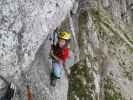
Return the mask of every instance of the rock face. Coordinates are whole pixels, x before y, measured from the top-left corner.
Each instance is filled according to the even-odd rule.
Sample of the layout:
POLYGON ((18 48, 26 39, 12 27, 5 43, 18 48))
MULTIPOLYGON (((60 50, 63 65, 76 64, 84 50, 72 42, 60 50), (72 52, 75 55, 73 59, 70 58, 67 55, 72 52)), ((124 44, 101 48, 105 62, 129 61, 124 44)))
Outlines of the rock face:
MULTIPOLYGON (((67 97, 67 84, 64 84, 67 82, 66 78, 62 78, 64 79, 63 83, 59 83, 65 85, 59 85, 62 86, 57 89, 58 90, 54 89, 52 90, 49 84, 49 74, 50 66, 48 66, 48 52, 50 49, 50 42, 48 38, 48 34, 52 33, 52 32, 65 18, 67 14, 72 6, 73 2, 72 0, 18 0, 1 0, 0 3, 0 75, 4 76, 6 78, 11 81, 19 87, 22 94, 25 88, 25 84, 27 84, 27 80, 28 80, 28 85, 30 80, 31 84, 32 88, 33 86, 33 92, 34 100, 62 100, 62 98, 65 100, 67 97), (31 79, 27 79, 27 77, 30 78, 31 79)), ((21 95, 23 97, 20 99, 25 100, 24 95, 21 95)), ((14 100, 18 99, 14 98, 14 100)))
POLYGON ((80 55, 81 61, 73 66, 71 69, 71 73, 70 77, 69 86, 68 99, 71 100, 133 100, 132 90, 133 80, 132 81, 133 74, 132 70, 133 70, 132 66, 133 62, 133 35, 132 28, 133 24, 132 15, 132 1, 130 0, 84 0, 86 1, 79 0, 79 6, 76 14, 73 15, 73 20, 74 18, 76 23, 77 21, 76 29, 78 29, 77 35, 79 47, 80 49, 80 55))
MULTIPOLYGON (((133 61, 133 17, 133 0, 65 0, 1 0, 0 3, 0 74, 8 80, 13 82, 16 86, 17 90, 13 99, 16 100, 25 100, 27 96, 23 93, 25 92, 27 83, 32 88, 33 100, 101 100, 133 100, 132 91, 133 93, 133 67, 132 69, 133 61), (49 78, 51 66, 50 67, 49 53, 51 42, 49 38, 54 29, 58 27, 58 31, 68 31, 72 33, 72 39, 70 44, 71 56, 70 54, 71 59, 67 61, 67 66, 73 65, 71 68, 71 73, 69 79, 66 76, 64 70, 61 80, 57 81, 57 86, 54 88, 50 86, 49 78)), ((0 80, 0 87, 3 81, 0 80)))
POLYGON ((24 68, 28 66, 29 66, 34 59, 37 51, 40 46, 46 38, 48 34, 49 33, 58 26, 65 17, 72 5, 72 1, 61 1, 55 0, 57 1, 53 1, 47 0, 49 1, 43 0, 39 1, 35 0, 30 1, 16 0, 2 0, 0 3, 1 12, 0 13, 0 23, 1 21, 0 28, 0 49, 1 47, 0 56, 1 59, 0 62, 2 70, 1 71, 4 75, 4 71, 11 70, 9 74, 11 76, 14 72, 19 70, 19 67, 24 68))

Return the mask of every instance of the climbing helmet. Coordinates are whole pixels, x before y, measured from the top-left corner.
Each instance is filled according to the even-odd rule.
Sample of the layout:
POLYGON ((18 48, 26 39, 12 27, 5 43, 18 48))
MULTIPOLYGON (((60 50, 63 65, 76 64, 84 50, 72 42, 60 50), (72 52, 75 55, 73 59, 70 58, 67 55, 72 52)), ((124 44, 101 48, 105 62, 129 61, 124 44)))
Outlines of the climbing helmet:
POLYGON ((58 38, 65 39, 65 40, 69 40, 71 38, 71 34, 68 32, 59 32, 58 34, 58 38))

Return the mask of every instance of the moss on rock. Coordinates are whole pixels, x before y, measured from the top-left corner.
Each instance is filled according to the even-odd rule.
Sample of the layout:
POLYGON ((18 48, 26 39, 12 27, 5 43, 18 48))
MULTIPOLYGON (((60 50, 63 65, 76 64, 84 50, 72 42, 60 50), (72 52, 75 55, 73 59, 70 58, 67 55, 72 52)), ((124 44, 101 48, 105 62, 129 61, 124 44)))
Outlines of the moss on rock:
POLYGON ((125 100, 122 96, 118 87, 116 87, 116 86, 112 80, 110 79, 112 78, 106 77, 104 84, 104 90, 105 100, 125 100))
POLYGON ((93 92, 95 88, 94 83, 93 85, 94 78, 91 72, 90 73, 90 69, 84 64, 86 63, 79 63, 77 64, 76 64, 73 66, 71 70, 71 74, 69 82, 69 90, 68 99, 71 100, 78 100, 75 98, 79 98, 79 100, 94 100, 93 97, 93 92))

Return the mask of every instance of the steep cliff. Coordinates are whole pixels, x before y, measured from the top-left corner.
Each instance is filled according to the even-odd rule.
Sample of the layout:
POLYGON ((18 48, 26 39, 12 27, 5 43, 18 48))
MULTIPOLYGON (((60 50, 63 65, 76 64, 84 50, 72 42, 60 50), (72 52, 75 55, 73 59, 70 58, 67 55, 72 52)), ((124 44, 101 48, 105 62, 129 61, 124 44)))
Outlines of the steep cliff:
POLYGON ((67 14, 70 10, 72 7, 73 1, 71 0, 54 0, 56 1, 50 0, 1 0, 0 3, 0 74, 4 77, 9 81, 11 81, 16 85, 17 89, 14 99, 15 100, 20 99, 25 100, 26 96, 24 94, 25 89, 26 91, 26 86, 27 84, 31 86, 32 88, 33 96, 34 100, 66 100, 67 98, 67 90, 68 88, 67 79, 65 78, 61 81, 55 89, 50 86, 49 83, 49 77, 50 65, 48 62, 48 55, 50 48, 51 44, 50 43, 48 34, 51 34, 56 27, 64 20, 67 14))
MULTIPOLYGON (((56 1, 50 0, 1 0, 0 3, 0 74, 8 80, 13 82, 16 86, 16 90, 14 100, 26 100, 24 93, 27 83, 32 88, 33 100, 101 100, 133 100, 132 91, 133 93, 133 67, 132 69, 133 61, 133 17, 133 0, 54 0, 56 1), (51 42, 49 38, 56 27, 60 31, 68 31, 72 33, 72 37, 70 45, 71 54, 68 62, 66 63, 68 67, 71 67, 71 73, 69 78, 67 78, 63 70, 63 75, 61 79, 57 83, 57 87, 51 87, 49 83, 50 83, 49 78, 51 66, 50 67, 49 53, 51 42)), ((1 79, 0 83, 2 83, 1 79)))
POLYGON ((133 70, 132 66, 133 64, 133 32, 132 28, 133 26, 132 21, 133 23, 132 16, 133 12, 132 11, 132 5, 133 1, 129 0, 84 0, 86 1, 79 0, 78 3, 78 8, 77 13, 73 15, 73 16, 77 23, 75 27, 78 29, 77 36, 79 46, 80 50, 80 55, 81 61, 73 66, 71 69, 71 73, 70 77, 69 86, 68 99, 71 100, 133 100, 132 89, 133 82, 132 80, 133 74, 132 70, 133 70))

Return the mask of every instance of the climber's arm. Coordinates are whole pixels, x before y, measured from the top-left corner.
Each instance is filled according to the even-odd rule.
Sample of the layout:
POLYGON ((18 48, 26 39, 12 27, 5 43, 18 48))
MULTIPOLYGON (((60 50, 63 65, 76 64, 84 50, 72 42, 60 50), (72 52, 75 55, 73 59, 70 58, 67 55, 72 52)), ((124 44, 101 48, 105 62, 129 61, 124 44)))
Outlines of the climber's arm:
POLYGON ((70 74, 70 69, 67 67, 65 63, 63 63, 64 70, 67 76, 68 78, 70 74))
POLYGON ((51 50, 50 52, 50 56, 54 59, 60 63, 63 63, 61 59, 54 55, 53 51, 51 50))

